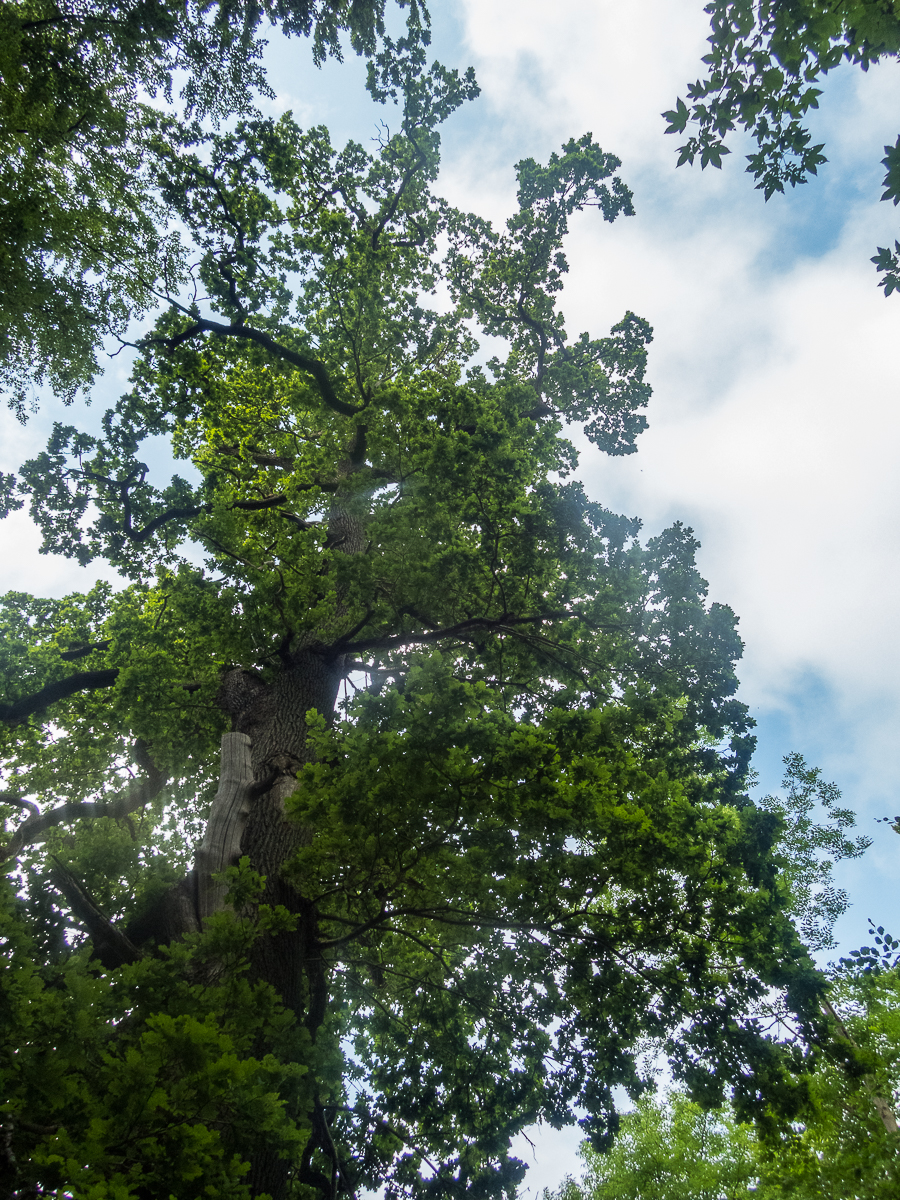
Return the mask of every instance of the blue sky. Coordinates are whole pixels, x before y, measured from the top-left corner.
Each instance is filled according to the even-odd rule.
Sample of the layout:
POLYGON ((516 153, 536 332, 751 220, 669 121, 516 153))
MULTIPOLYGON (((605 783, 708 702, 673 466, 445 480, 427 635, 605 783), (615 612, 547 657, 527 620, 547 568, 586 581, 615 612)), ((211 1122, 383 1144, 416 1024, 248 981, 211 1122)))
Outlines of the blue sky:
MULTIPOLYGON (((782 755, 797 750, 837 783, 875 843, 863 860, 838 871, 854 903, 838 929, 843 953, 866 940, 866 916, 899 932, 900 839, 873 818, 900 812, 896 775, 900 722, 900 638, 896 613, 900 579, 900 373, 900 295, 884 301, 868 258, 900 232, 899 210, 879 202, 882 147, 900 132, 900 73, 892 62, 868 73, 844 67, 827 82, 813 129, 830 160, 816 181, 765 204, 744 170, 739 139, 721 172, 675 167, 675 139, 664 137, 661 115, 700 73, 708 28, 700 0, 461 0, 435 7, 435 54, 450 65, 475 65, 483 95, 446 128, 441 189, 452 202, 501 221, 514 206, 514 161, 527 155, 544 159, 565 140, 587 131, 623 160, 623 176, 634 191, 638 216, 607 226, 592 212, 575 223, 568 250, 571 267, 562 305, 570 332, 601 335, 629 308, 650 319, 657 333, 650 359, 650 427, 634 457, 609 461, 586 446, 580 472, 592 495, 614 510, 642 517, 649 535, 678 518, 693 527, 701 542, 700 565, 713 598, 735 608, 746 644, 741 693, 758 722, 761 789, 778 790, 782 755)), ((268 57, 276 113, 291 107, 301 124, 328 123, 336 140, 373 138, 381 111, 367 101, 359 62, 313 69, 307 45, 273 40, 268 57)), ((19 514, 0 526, 6 587, 58 595, 91 582, 71 564, 36 556, 37 541, 19 514)), ((530 1186, 534 1195, 576 1168, 577 1133, 537 1135, 530 1186)), ((3 416, 0 469, 12 469, 44 441, 52 409, 23 430, 3 416)), ((91 416, 127 382, 127 363, 109 366, 91 416)))

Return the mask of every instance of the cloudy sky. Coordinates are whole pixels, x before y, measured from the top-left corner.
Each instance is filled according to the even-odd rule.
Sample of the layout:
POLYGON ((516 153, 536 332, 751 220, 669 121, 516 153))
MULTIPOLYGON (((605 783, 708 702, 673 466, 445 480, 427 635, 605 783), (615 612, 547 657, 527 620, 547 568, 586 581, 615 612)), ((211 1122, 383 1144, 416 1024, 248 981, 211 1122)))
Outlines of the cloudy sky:
MULTIPOLYGON (((895 776, 900 718, 900 639, 895 612, 900 584, 900 379, 900 295, 885 301, 868 258, 898 233, 900 212, 879 202, 882 148, 900 132, 900 73, 892 62, 868 72, 843 67, 828 83, 813 127, 830 160, 817 181, 766 204, 744 171, 739 140, 722 172, 675 166, 675 139, 664 135, 661 114, 699 73, 708 30, 699 0, 456 0, 436 13, 434 53, 450 65, 475 67, 483 96, 448 126, 441 189, 450 201, 501 221, 514 207, 514 161, 529 155, 543 160, 564 141, 587 131, 622 160, 624 178, 634 190, 637 216, 608 226, 592 211, 576 221, 568 248, 571 269, 562 305, 570 333, 601 335, 629 308, 649 319, 657 332, 649 364, 654 396, 638 455, 610 461, 587 446, 581 472, 593 496, 615 510, 642 517, 649 534, 679 518, 693 527, 703 544, 699 560, 713 599, 728 603, 739 613, 746 650, 741 672, 743 697, 758 720, 758 767, 764 791, 777 790, 782 755, 797 750, 837 783, 875 843, 863 860, 839 873, 855 904, 839 926, 844 951, 865 941, 869 914, 897 933, 900 840, 873 818, 900 812, 895 776)), ((303 123, 329 123, 335 135, 368 142, 382 113, 365 101, 359 64, 312 69, 307 45, 273 42, 268 56, 278 112, 290 107, 303 123)), ((12 517, 0 529, 5 588, 62 594, 90 582, 72 563, 39 558, 26 520, 12 517)), ((572 1164, 575 1135, 539 1138, 532 1190, 555 1184, 572 1164)), ((52 411, 23 430, 6 419, 0 469, 12 469, 42 443, 52 411)), ((122 389, 128 370, 111 364, 97 401, 122 389)))
MULTIPOLYGON (((900 73, 892 62, 867 73, 846 66, 829 78, 813 127, 830 160, 816 180, 766 204, 742 167, 750 145, 737 139, 722 171, 675 168, 677 139, 664 136, 661 114, 699 73, 709 31, 701 0, 592 0, 460 0, 436 14, 434 53, 448 64, 475 67, 483 95, 447 125, 441 190, 451 201, 500 221, 514 208, 514 161, 529 155, 543 160, 564 141, 587 131, 622 160, 622 174, 635 193, 637 216, 608 225, 592 210, 576 220, 568 247, 571 268, 562 304, 570 333, 602 334, 629 308, 649 319, 656 331, 650 354, 650 426, 634 456, 611 460, 586 445, 581 472, 593 495, 615 510, 642 517, 648 535, 679 518, 696 529, 711 597, 735 608, 746 645, 741 691, 759 723, 758 768, 764 790, 777 790, 783 755, 796 749, 838 784, 876 842, 863 861, 844 872, 856 904, 839 929, 848 949, 866 938, 866 915, 897 923, 900 840, 873 817, 900 813, 895 776, 900 718, 900 642, 893 613, 900 579, 900 381, 896 367, 900 338, 900 295, 885 301, 869 258, 900 231, 900 212, 880 201, 883 147, 900 132, 900 73)), ((276 111, 291 108, 302 121, 326 121, 338 135, 372 138, 381 111, 360 99, 356 64, 313 71, 301 48, 273 44, 270 60, 276 111)))

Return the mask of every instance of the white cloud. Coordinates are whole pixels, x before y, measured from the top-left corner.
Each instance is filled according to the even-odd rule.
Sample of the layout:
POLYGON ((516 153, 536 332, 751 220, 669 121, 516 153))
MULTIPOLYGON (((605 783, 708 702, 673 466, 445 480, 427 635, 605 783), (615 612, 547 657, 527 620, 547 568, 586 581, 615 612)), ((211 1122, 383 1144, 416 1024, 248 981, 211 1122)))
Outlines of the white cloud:
POLYGON ((76 592, 87 592, 99 579, 118 583, 116 572, 104 563, 93 563, 83 568, 73 560, 55 555, 40 554, 41 536, 25 511, 10 514, 5 520, 2 532, 2 581, 0 585, 0 595, 9 591, 23 592, 42 597, 61 597, 76 592))
MULTIPOLYGON (((608 228, 590 212, 575 225, 569 247, 571 270, 562 304, 571 330, 601 333, 629 307, 653 322, 651 427, 634 458, 610 461, 588 451, 581 469, 592 490, 609 506, 643 517, 651 529, 680 517, 695 526, 702 541, 701 564, 715 598, 735 606, 748 647, 743 671, 745 699, 764 710, 788 706, 799 679, 810 673, 834 693, 861 757, 884 760, 889 748, 867 715, 876 696, 900 717, 900 645, 892 612, 900 578, 897 523, 900 392, 895 361, 900 304, 883 300, 868 259, 897 214, 877 202, 881 145, 895 137, 900 83, 895 70, 844 71, 826 91, 816 122, 832 160, 823 179, 765 206, 735 153, 722 172, 674 169, 674 139, 664 137, 660 115, 700 72, 707 21, 695 0, 639 0, 628 5, 571 0, 555 6, 498 0, 469 0, 465 36, 486 100, 481 138, 471 123, 467 147, 445 169, 444 184, 455 202, 501 215, 513 203, 512 159, 527 153, 545 157, 563 138, 586 129, 623 160, 623 175, 635 190, 638 216, 608 228), (506 165, 485 147, 509 152, 506 165), (869 188, 857 185, 864 166, 869 188)), ((792 734, 804 737, 802 713, 794 712, 792 734)), ((871 779, 884 773, 871 761, 871 779)))

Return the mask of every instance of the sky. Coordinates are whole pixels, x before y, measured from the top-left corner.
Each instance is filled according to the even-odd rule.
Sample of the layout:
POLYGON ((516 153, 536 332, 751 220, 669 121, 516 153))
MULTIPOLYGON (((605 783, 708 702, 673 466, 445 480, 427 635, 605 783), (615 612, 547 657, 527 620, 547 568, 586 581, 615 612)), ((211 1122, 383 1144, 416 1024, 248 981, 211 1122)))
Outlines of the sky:
MULTIPOLYGON (((838 785, 874 843, 864 858, 836 871, 854 903, 837 928, 843 954, 867 940, 867 916, 899 933, 900 839, 875 818, 900 812, 896 775, 900 722, 900 637, 896 612, 900 581, 900 373, 900 294, 885 301, 869 258, 899 234, 900 212, 879 199, 883 149, 900 131, 900 74, 894 61, 868 72, 844 66, 828 80, 812 128, 830 160, 814 181, 766 204, 742 166, 750 145, 736 138, 721 171, 675 166, 677 139, 665 136, 662 114, 700 73, 708 27, 700 0, 457 0, 435 4, 434 54, 450 66, 474 66, 483 94, 447 126, 439 190, 454 204, 501 222, 514 208, 514 162, 529 155, 543 161, 568 138, 590 131, 603 148, 622 158, 622 176, 634 192, 637 215, 608 226, 593 210, 575 220, 567 248, 570 269, 561 306, 570 332, 601 336, 630 308, 656 329, 648 369, 654 393, 637 455, 610 460, 585 443, 579 472, 593 498, 616 511, 640 517, 649 536, 678 519, 693 527, 702 545, 698 558, 711 598, 735 609, 746 646, 739 693, 757 719, 759 787, 777 792, 783 755, 796 750, 838 785)), ((383 113, 366 99, 360 63, 312 68, 308 45, 275 37, 266 56, 276 97, 265 105, 272 114, 291 108, 301 124, 328 123, 336 143, 349 136, 368 144, 383 113)), ((1 587, 50 595, 83 588, 96 577, 65 560, 41 558, 23 513, 0 524, 1 587)), ((536 1132, 534 1152, 523 1142, 519 1152, 535 1165, 527 1183, 533 1196, 576 1169, 577 1132, 536 1132)), ((0 423, 0 469, 10 470, 43 445, 53 405, 23 429, 5 415, 0 423)), ((97 391, 91 418, 126 385, 128 364, 115 360, 97 391)))

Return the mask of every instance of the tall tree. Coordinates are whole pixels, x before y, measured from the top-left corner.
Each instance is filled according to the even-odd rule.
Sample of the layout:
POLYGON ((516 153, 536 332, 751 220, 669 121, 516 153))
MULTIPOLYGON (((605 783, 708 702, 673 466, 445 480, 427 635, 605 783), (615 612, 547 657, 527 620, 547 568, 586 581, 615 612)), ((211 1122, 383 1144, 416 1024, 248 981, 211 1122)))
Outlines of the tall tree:
POLYGON ((600 1146, 615 1126, 614 1088, 641 1091, 643 1050, 656 1045, 702 1098, 733 1085, 742 1115, 766 1106, 791 1113, 803 1099, 802 1042, 779 1042, 779 1021, 811 1033, 823 984, 791 925, 773 847, 780 823, 744 795, 752 722, 734 694, 739 643, 731 610, 707 603, 691 534, 679 524, 641 546, 638 525, 591 502, 570 475, 578 459, 563 426, 576 425, 607 454, 630 454, 645 423, 647 322, 628 312, 606 338, 568 337, 557 306, 569 220, 593 207, 609 222, 633 209, 616 160, 584 135, 541 164, 518 163, 518 209, 501 231, 434 196, 441 122, 476 89, 472 77, 425 66, 416 48, 375 56, 372 91, 400 103, 398 126, 371 155, 354 142, 336 152, 324 129, 253 119, 224 134, 161 125, 159 189, 195 242, 195 299, 178 297, 141 342, 132 390, 104 417, 102 437, 57 425, 46 451, 24 467, 10 503, 29 501, 49 551, 112 563, 128 585, 52 601, 8 594, 2 608, 5 853, 14 873, 6 920, 4 1110, 11 1194, 168 1197, 181 1179, 202 1180, 208 1196, 331 1196, 384 1185, 389 1196, 508 1195, 525 1170, 508 1152, 511 1136, 538 1119, 560 1126, 582 1108, 584 1129, 600 1146), (139 455, 145 439, 166 436, 189 471, 160 487, 139 455), (479 327, 509 347, 485 366, 472 361, 479 327))
MULTIPOLYGON (((688 87, 688 104, 679 98, 674 109, 663 114, 669 123, 666 133, 684 134, 690 127, 694 130, 679 150, 678 166, 700 159, 701 166, 721 167, 722 157, 730 152, 725 139, 739 127, 751 132, 759 149, 748 157, 748 169, 767 199, 776 193, 805 182, 825 163, 824 144, 814 144, 806 122, 808 112, 818 107, 822 77, 846 60, 866 71, 877 62, 897 58, 900 53, 900 14, 893 0, 711 0, 704 10, 711 15, 710 53, 704 58, 709 74, 688 87)), ((886 296, 900 287, 900 241, 893 249, 879 247, 874 259, 886 296)), ((900 203, 900 135, 894 146, 885 146, 884 200, 900 203)))
MULTIPOLYGON (((95 378, 103 336, 124 331, 130 319, 156 306, 158 286, 172 288, 183 277, 185 261, 177 233, 165 231, 165 210, 153 189, 154 123, 148 100, 156 95, 180 106, 188 116, 220 119, 249 111, 257 94, 271 94, 262 66, 261 23, 273 23, 289 35, 311 37, 317 65, 329 54, 340 57, 342 32, 356 52, 372 56, 384 32, 385 0, 223 0, 219 3, 169 0, 3 0, 0 4, 0 387, 23 420, 35 386, 46 382, 67 401, 95 378), (174 78, 183 80, 179 96, 174 78)), ((427 11, 414 0, 397 0, 408 12, 408 36, 427 43, 427 11)))
POLYGON ((661 1098, 643 1095, 632 1112, 623 1115, 620 1130, 609 1153, 596 1153, 587 1146, 581 1151, 586 1170, 579 1182, 569 1176, 555 1193, 544 1191, 545 1200, 641 1200, 775 1200, 769 1191, 759 1191, 758 1147, 752 1126, 736 1122, 729 1110, 707 1110, 692 1101, 683 1093, 674 1089, 661 1098))

